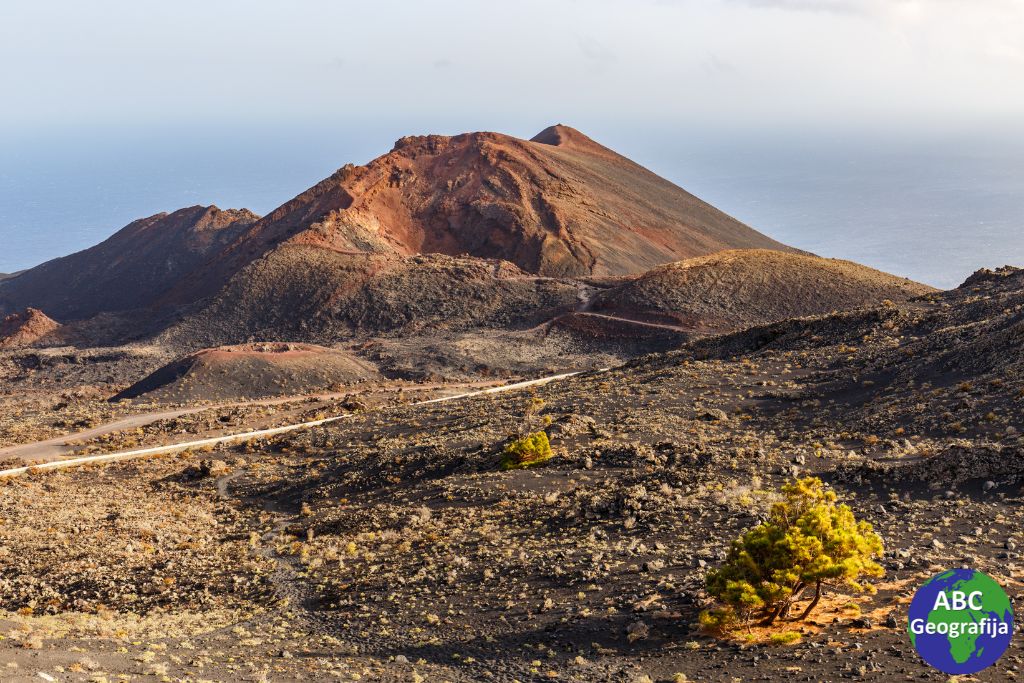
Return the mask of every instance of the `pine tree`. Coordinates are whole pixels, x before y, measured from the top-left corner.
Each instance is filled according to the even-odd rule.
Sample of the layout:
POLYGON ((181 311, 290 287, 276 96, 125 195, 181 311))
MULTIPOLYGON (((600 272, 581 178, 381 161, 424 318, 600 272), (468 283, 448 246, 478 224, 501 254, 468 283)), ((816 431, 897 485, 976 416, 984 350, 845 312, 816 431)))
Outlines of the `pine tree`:
POLYGON ((859 591, 872 591, 873 587, 860 583, 861 577, 880 577, 883 573, 882 567, 873 560, 883 552, 883 542, 868 523, 856 520, 848 505, 835 503, 838 497, 817 478, 807 477, 782 486, 783 499, 773 505, 768 520, 749 530, 734 542, 722 566, 708 573, 706 580, 709 593, 726 605, 725 610, 702 614, 702 623, 719 626, 736 619, 749 623, 751 619, 761 618, 765 624, 773 624, 777 618, 788 618, 793 603, 809 590, 813 590, 813 598, 796 620, 806 619, 818 604, 825 588, 842 586, 859 591))

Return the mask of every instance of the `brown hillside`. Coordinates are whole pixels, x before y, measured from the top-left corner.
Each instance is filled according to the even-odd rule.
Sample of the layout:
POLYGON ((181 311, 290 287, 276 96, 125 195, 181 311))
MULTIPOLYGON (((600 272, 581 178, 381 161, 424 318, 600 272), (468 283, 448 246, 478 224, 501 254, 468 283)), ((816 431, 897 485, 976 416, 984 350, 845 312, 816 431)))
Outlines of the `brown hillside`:
POLYGON ((766 250, 731 250, 662 266, 596 296, 590 309, 594 312, 639 320, 662 322, 698 332, 728 331, 790 318, 814 315, 879 303, 886 299, 901 301, 933 291, 930 287, 847 261, 766 250))
POLYGON ((0 323, 0 349, 6 349, 31 345, 51 335, 60 329, 61 325, 50 318, 40 310, 32 308, 28 308, 21 312, 6 316, 0 323))
POLYGON ((732 218, 644 168, 567 127, 555 125, 529 141, 495 133, 471 133, 450 137, 437 135, 401 138, 390 152, 363 166, 349 165, 253 224, 223 257, 210 262, 200 277, 190 278, 167 299, 170 304, 192 301, 215 291, 241 269, 282 243, 315 247, 344 254, 371 252, 399 254, 436 253, 508 260, 529 273, 551 276, 637 274, 655 265, 730 248, 789 249, 732 218))
POLYGON ((53 260, 2 281, 0 285, 0 313, 32 306, 46 310, 62 319, 82 319, 101 312, 131 310, 148 306, 157 297, 209 258, 214 257, 258 217, 247 210, 222 210, 216 207, 195 206, 134 221, 102 243, 81 252, 53 260))
POLYGON ((491 327, 531 327, 575 307, 579 288, 573 283, 527 274, 508 262, 433 254, 405 257, 383 254, 346 254, 305 245, 285 244, 243 269, 208 305, 167 332, 163 338, 183 348, 245 342, 251 339, 288 339, 325 343, 353 337, 413 333, 426 330, 454 330, 491 327))
POLYGON ((174 361, 162 367, 118 395, 117 399, 144 397, 151 400, 167 400, 178 402, 201 400, 226 400, 309 394, 329 391, 345 385, 376 377, 378 372, 369 364, 341 351, 308 344, 274 343, 259 343, 237 346, 227 346, 203 350, 174 361))

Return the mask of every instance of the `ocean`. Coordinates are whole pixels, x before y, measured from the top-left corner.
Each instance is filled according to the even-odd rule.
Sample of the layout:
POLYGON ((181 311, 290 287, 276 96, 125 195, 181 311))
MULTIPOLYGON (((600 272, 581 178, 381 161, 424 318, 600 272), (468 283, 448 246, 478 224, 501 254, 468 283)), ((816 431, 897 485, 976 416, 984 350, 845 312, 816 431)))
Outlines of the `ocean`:
MULTIPOLYGON (((635 127, 619 132, 611 123, 592 136, 781 242, 825 256, 848 259, 943 288, 954 287, 977 268, 1024 264, 1024 142, 1019 138, 991 136, 905 140, 820 134, 776 138, 769 134, 739 137, 659 131, 646 135, 635 127)), ((213 203, 223 208, 243 206, 264 214, 348 162, 363 163, 387 150, 398 135, 395 130, 376 130, 356 135, 347 130, 286 129, 282 132, 240 129, 226 132, 173 130, 68 132, 0 143, 0 272, 13 272, 95 244, 136 218, 191 205, 213 203)))
POLYGON ((1024 138, 968 140, 922 143, 844 141, 812 138, 801 146, 781 148, 767 143, 741 151, 706 149, 694 154, 678 173, 690 177, 686 189, 780 241, 823 256, 848 259, 942 288, 954 288, 978 268, 1024 264, 1024 138))

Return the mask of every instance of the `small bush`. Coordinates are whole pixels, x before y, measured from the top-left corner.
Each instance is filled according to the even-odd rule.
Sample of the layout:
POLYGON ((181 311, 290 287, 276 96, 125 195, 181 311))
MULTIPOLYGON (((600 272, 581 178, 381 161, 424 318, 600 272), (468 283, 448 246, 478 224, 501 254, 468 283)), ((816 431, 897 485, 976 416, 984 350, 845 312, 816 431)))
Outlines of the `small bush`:
POLYGON ((770 642, 777 645, 789 645, 798 642, 801 638, 801 634, 796 631, 784 631, 786 632, 777 633, 770 635, 770 642))
POLYGON ((844 586, 855 590, 870 591, 871 587, 857 583, 862 576, 882 576, 883 568, 873 560, 883 552, 882 541, 868 523, 856 520, 850 508, 837 502, 836 494, 826 488, 820 479, 810 477, 782 486, 783 500, 774 504, 768 520, 747 531, 735 541, 722 566, 708 573, 706 580, 709 594, 723 602, 727 611, 731 610, 737 619, 748 623, 752 618, 761 618, 766 625, 781 617, 787 618, 793 603, 807 591, 813 590, 812 599, 803 612, 793 620, 804 620, 818 604, 824 589, 831 586, 844 586))
POLYGON ((522 469, 545 463, 554 456, 547 436, 545 432, 539 431, 514 440, 505 446, 500 466, 502 470, 522 469))

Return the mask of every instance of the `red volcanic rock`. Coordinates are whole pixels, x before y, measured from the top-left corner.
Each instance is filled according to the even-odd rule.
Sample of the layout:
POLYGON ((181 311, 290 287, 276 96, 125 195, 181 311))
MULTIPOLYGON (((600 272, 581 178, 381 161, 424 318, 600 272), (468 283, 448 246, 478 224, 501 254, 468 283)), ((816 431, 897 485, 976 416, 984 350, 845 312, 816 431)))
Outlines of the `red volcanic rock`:
POLYGON ((792 251, 570 127, 553 126, 529 141, 495 133, 471 133, 451 137, 439 135, 404 137, 391 151, 363 166, 348 165, 255 223, 216 261, 176 290, 167 302, 183 303, 210 295, 246 265, 283 245, 313 247, 342 254, 387 253, 406 256, 424 252, 508 260, 530 273, 548 276, 618 275, 640 273, 656 265, 729 248, 755 247, 792 251))
POLYGON ((250 229, 247 239, 288 239, 344 249, 389 248, 403 254, 426 253, 462 254, 511 261, 527 272, 551 276, 610 275, 641 272, 659 264, 733 247, 783 247, 645 169, 570 128, 555 125, 529 141, 494 133, 402 138, 391 152, 363 166, 344 167, 313 203, 316 222, 300 235, 289 234, 294 222, 270 217, 250 229))
POLYGON ((390 152, 362 166, 349 165, 260 219, 246 211, 221 211, 215 207, 195 207, 136 221, 97 247, 45 264, 0 283, 0 313, 36 305, 64 319, 81 319, 103 312, 151 309, 160 317, 174 309, 218 296, 230 281, 237 288, 262 289, 262 283, 251 279, 263 261, 289 262, 292 281, 278 283, 291 293, 316 290, 309 277, 319 263, 338 256, 387 260, 425 254, 505 260, 534 275, 560 277, 638 274, 656 265, 731 248, 762 248, 792 251, 570 127, 553 126, 529 140, 488 132, 448 136, 433 135, 401 138, 390 152), (284 250, 305 260, 274 258, 284 250))
POLYGON ((36 308, 28 308, 21 312, 6 316, 0 323, 0 348, 13 348, 31 345, 50 335, 60 329, 61 325, 36 308))

